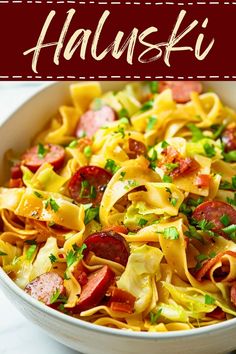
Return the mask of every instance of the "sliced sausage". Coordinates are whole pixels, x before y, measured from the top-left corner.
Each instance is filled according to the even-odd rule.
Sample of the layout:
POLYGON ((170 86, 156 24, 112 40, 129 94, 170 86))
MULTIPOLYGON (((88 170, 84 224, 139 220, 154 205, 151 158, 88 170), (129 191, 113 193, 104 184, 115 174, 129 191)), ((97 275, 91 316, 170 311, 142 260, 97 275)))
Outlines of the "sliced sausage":
POLYGON ((204 263, 202 267, 196 274, 196 278, 198 281, 202 281, 202 278, 204 278, 214 265, 221 260, 222 257, 227 254, 228 255, 235 257, 236 257, 236 252, 230 251, 226 251, 218 253, 214 258, 208 260, 204 263))
POLYGON ((11 178, 14 179, 22 178, 23 173, 22 172, 20 166, 21 166, 20 163, 18 163, 14 165, 11 168, 11 178))
POLYGON ((235 281, 232 285, 230 292, 230 299, 234 306, 236 306, 236 283, 235 281))
POLYGON ((209 317, 219 320, 224 320, 226 317, 226 315, 224 311, 219 307, 216 308, 216 309, 211 312, 206 314, 209 317))
POLYGON ((82 262, 80 261, 77 265, 73 272, 73 274, 76 279, 80 284, 82 286, 84 286, 88 281, 87 270, 84 266, 82 262))
POLYGON ((94 206, 100 204, 103 194, 108 183, 112 177, 111 173, 102 168, 95 166, 84 166, 79 169, 72 177, 70 181, 68 186, 69 192, 72 198, 79 203, 85 204, 89 203, 93 203, 94 206))
POLYGON ((78 304, 76 306, 73 310, 74 313, 78 313, 82 311, 85 311, 89 309, 98 305, 101 301, 105 295, 107 290, 112 282, 114 281, 115 275, 113 271, 107 266, 103 266, 102 268, 95 272, 91 273, 88 277, 88 282, 83 286, 78 304))
POLYGON ((23 182, 22 178, 11 178, 9 181, 8 187, 11 188, 19 188, 24 186, 24 182, 23 182))
POLYGON ((210 183, 211 177, 210 175, 204 174, 200 174, 196 177, 195 181, 195 185, 200 188, 208 188, 210 183))
POLYGON ((123 312, 128 313, 132 313, 134 309, 134 305, 136 300, 135 296, 134 296, 130 293, 124 290, 114 287, 112 287, 111 292, 111 296, 109 301, 109 305, 113 311, 123 312))
POLYGON ((200 82, 196 81, 160 81, 159 84, 159 92, 163 92, 166 89, 171 89, 172 91, 173 99, 178 103, 185 103, 189 101, 191 99, 190 96, 192 92, 202 93, 202 85, 200 82))
POLYGON ((229 218, 229 225, 231 224, 235 224, 236 222, 236 211, 233 207, 226 203, 221 201, 207 201, 197 206, 193 213, 192 217, 196 220, 198 221, 203 220, 207 220, 207 221, 212 223, 213 224, 212 229, 212 231, 216 232, 222 235, 223 236, 228 236, 221 230, 225 227, 223 224, 220 219, 223 215, 227 215, 229 218))
POLYGON ((131 138, 130 137, 128 141, 130 153, 129 156, 131 158, 135 158, 141 155, 145 155, 147 151, 147 149, 144 143, 141 142, 131 138))
POLYGON ((43 156, 39 154, 39 146, 35 146, 30 148, 26 151, 22 157, 22 164, 27 167, 33 172, 35 172, 46 162, 51 164, 56 169, 57 169, 61 168, 64 162, 65 155, 65 151, 64 148, 58 145, 48 144, 44 144, 43 147, 44 152, 43 156))
POLYGON ((85 133, 88 138, 91 138, 96 132, 101 127, 106 125, 106 123, 115 121, 117 117, 115 111, 110 107, 106 105, 97 110, 89 110, 83 114, 80 118, 79 122, 76 129, 76 136, 78 137, 82 137, 85 133))
POLYGON ((226 128, 228 129, 225 129, 222 135, 222 139, 224 146, 224 150, 227 152, 234 150, 236 150, 236 124, 231 124, 231 125, 226 128))
POLYGON ((90 251, 94 253, 96 256, 110 260, 121 264, 125 266, 127 264, 128 258, 130 253, 128 244, 125 239, 121 235, 117 233, 112 231, 107 232, 100 232, 90 235, 84 242, 87 247, 85 251, 87 253, 90 251))
POLYGON ((48 306, 52 304, 52 297, 56 294, 60 295, 64 295, 65 293, 64 282, 61 276, 54 272, 49 272, 43 274, 39 276, 31 282, 25 287, 25 291, 34 298, 42 302, 48 306))

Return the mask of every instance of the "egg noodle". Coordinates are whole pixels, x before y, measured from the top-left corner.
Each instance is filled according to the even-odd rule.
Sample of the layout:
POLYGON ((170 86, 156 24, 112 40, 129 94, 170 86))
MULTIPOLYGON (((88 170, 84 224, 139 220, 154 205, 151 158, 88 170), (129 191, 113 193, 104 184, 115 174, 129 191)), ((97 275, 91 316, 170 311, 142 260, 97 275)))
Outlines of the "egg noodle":
POLYGON ((190 329, 217 323, 235 317, 236 311, 232 288, 236 279, 236 225, 226 212, 221 215, 221 230, 214 228, 214 217, 209 221, 205 210, 205 219, 193 218, 200 205, 208 201, 217 201, 230 204, 230 210, 236 208, 236 153, 225 151, 222 135, 226 128, 236 122, 236 113, 224 105, 215 92, 191 93, 191 99, 185 103, 178 103, 173 99, 171 88, 157 94, 157 82, 129 83, 121 91, 103 93, 98 82, 71 84, 72 106, 60 106, 59 111, 32 143, 42 149, 47 144, 61 145, 65 150, 65 162, 58 170, 46 160, 35 172, 22 162, 20 166, 22 174, 22 185, 0 188, 1 233, 0 238, 0 265, 19 287, 23 289, 36 278, 47 272, 55 272, 62 277, 66 296, 56 309, 70 315, 99 325, 135 331, 163 332, 190 329), (80 300, 80 295, 83 288, 76 275, 77 264, 81 264, 89 275, 107 265, 115 274, 115 286, 133 295, 135 299, 132 311, 115 311, 104 298, 95 306, 76 314, 73 310, 80 300), (77 203, 68 192, 68 184, 78 169, 86 165, 97 166, 110 172, 112 176, 105 189, 100 204, 94 207, 91 203, 77 203), (85 258, 83 245, 88 236, 116 226, 122 226, 119 233, 127 242, 130 252, 127 265, 101 257, 91 252, 85 258), (99 110, 104 104, 116 111, 117 119, 107 123, 95 132, 91 140, 85 137, 75 138, 75 131, 80 118, 90 107, 99 110), (131 149, 129 142, 134 142, 137 148, 131 149))

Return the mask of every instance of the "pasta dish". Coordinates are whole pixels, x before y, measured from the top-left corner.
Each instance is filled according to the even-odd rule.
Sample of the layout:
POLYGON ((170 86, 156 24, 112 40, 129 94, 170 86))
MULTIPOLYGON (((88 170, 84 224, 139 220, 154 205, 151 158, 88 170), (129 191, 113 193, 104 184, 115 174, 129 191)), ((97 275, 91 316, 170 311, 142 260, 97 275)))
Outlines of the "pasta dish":
POLYGON ((99 325, 134 331, 160 332, 192 329, 228 320, 236 316, 236 112, 223 104, 216 92, 204 91, 200 82, 189 81, 131 82, 118 92, 103 92, 98 82, 73 83, 70 87, 72 105, 59 107, 58 111, 32 141, 32 146, 21 154, 11 151, 6 151, 6 158, 11 164, 9 180, 0 189, 0 266, 18 286, 34 298, 60 312, 99 325))

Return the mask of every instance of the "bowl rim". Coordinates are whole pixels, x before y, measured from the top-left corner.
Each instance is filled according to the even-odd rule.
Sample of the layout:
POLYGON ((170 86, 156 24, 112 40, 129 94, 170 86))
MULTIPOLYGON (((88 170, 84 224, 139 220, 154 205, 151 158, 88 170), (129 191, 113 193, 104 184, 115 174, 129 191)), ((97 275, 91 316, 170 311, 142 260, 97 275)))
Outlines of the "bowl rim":
MULTIPOLYGON (((219 323, 192 329, 176 331, 160 332, 145 332, 120 329, 107 327, 84 321, 84 320, 73 317, 60 312, 45 305, 39 301, 33 298, 22 289, 16 285, 0 266, 0 285, 4 291, 4 287, 9 289, 14 293, 22 300, 26 303, 28 303, 33 307, 51 317, 67 323, 72 326, 80 327, 85 330, 87 330, 101 334, 112 336, 124 337, 139 340, 159 340, 163 341, 168 339, 182 339, 195 336, 207 335, 213 332, 218 332, 222 330, 228 330, 231 328, 236 327, 236 317, 219 323)), ((25 106, 32 100, 36 98, 44 91, 49 90, 56 86, 63 85, 66 83, 73 83, 78 81, 68 81, 58 82, 54 81, 52 82, 46 82, 36 90, 33 94, 29 94, 22 104, 21 104, 13 110, 9 116, 4 117, 0 124, 0 129, 20 111, 25 106)))

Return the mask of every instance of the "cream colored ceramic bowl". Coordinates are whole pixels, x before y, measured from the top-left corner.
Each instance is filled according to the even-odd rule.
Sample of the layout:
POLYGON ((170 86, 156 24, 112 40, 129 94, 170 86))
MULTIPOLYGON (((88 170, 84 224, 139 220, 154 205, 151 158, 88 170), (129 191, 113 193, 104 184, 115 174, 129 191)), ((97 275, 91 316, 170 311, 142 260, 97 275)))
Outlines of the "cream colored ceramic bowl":
MULTIPOLYGON (((0 284, 6 295, 27 318, 39 326, 51 336, 60 342, 72 348, 88 354, 137 354, 150 353, 161 354, 165 353, 170 354, 221 354, 226 353, 236 348, 236 318, 223 323, 193 330, 163 333, 140 333, 102 327, 95 325, 70 317, 45 306, 32 298, 14 284, 12 280, 0 269, 0 284)), ((11 148, 17 151, 23 151, 30 143, 30 139, 42 128, 44 124, 57 110, 60 105, 69 102, 69 82, 60 82, 49 86, 39 92, 31 98, 12 115, 0 128, 0 169, 1 173, 0 182, 5 181, 7 174, 7 169, 3 162, 3 156, 5 151, 11 148)), ((236 109, 236 82, 206 82, 205 86, 215 90, 221 97, 224 102, 236 109)), ((125 82, 102 82, 103 90, 118 89, 123 86, 125 82)))

